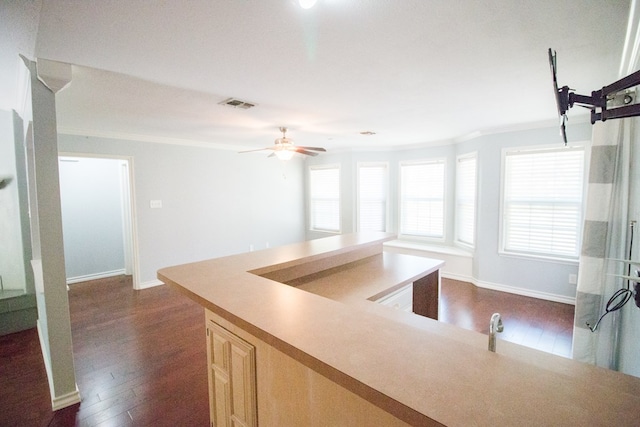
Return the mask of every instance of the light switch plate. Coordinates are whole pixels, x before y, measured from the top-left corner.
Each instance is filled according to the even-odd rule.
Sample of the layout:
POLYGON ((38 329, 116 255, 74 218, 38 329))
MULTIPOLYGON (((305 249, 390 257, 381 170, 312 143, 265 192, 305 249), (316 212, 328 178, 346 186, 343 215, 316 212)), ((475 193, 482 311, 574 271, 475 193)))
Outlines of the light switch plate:
POLYGON ((150 200, 150 208, 155 209, 162 208, 162 200, 150 200))

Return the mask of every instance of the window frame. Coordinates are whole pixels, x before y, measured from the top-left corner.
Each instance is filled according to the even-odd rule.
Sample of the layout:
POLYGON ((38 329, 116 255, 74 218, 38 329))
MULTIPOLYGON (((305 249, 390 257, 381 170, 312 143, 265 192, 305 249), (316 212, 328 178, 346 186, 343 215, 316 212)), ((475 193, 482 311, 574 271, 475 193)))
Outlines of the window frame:
POLYGON ((309 231, 314 232, 337 234, 341 234, 342 230, 342 185, 341 166, 338 162, 333 164, 311 165, 310 164, 307 170, 308 174, 308 202, 309 210, 308 215, 309 227, 309 231), (337 222, 338 226, 337 230, 325 228, 315 228, 314 219, 313 202, 314 200, 312 192, 312 171, 317 170, 329 170, 329 169, 337 171, 338 179, 338 194, 337 198, 338 206, 338 214, 337 222))
POLYGON ((467 249, 475 249, 477 237, 477 221, 478 199, 478 152, 476 151, 456 155, 455 164, 455 183, 454 210, 455 214, 454 223, 454 244, 467 249), (473 176, 473 206, 472 225, 473 229, 472 234, 472 241, 471 243, 460 240, 458 217, 459 194, 459 166, 461 160, 474 158, 473 159, 475 163, 474 168, 475 168, 473 176))
POLYGON ((398 180, 397 209, 398 213, 397 222, 398 238, 404 240, 410 240, 422 242, 442 243, 446 242, 447 232, 447 205, 448 201, 447 176, 447 157, 435 157, 412 160, 402 160, 398 162, 398 180), (403 170, 403 166, 421 165, 422 164, 441 164, 443 169, 442 174, 442 236, 433 236, 413 234, 408 234, 403 232, 403 181, 402 176, 403 170))
POLYGON ((556 145, 544 145, 513 147, 502 148, 501 157, 500 194, 499 219, 499 244, 498 251, 499 255, 504 256, 531 259, 539 259, 564 263, 574 264, 578 262, 582 244, 583 225, 585 216, 588 168, 590 154, 589 149, 588 141, 573 143, 567 146, 559 147, 556 145), (517 152, 538 152, 561 151, 563 150, 579 150, 583 152, 582 176, 582 184, 581 200, 579 208, 579 216, 576 228, 576 251, 574 255, 568 256, 564 256, 559 254, 528 252, 524 251, 510 250, 505 248, 506 242, 505 203, 506 183, 506 161, 508 153, 517 152))
POLYGON ((378 161, 376 162, 356 162, 356 198, 355 196, 356 203, 355 216, 356 230, 361 232, 361 199, 360 195, 361 189, 360 182, 361 184, 361 178, 360 174, 361 168, 384 167, 383 177, 384 185, 383 191, 384 193, 384 228, 381 232, 387 232, 389 228, 390 195, 389 192, 389 162, 385 161, 378 161))

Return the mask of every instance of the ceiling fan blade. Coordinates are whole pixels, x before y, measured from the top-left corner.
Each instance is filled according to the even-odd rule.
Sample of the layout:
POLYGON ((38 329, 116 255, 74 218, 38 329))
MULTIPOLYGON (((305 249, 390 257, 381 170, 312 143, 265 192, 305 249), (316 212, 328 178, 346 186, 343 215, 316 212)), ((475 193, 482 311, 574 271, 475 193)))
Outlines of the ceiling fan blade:
POLYGON ((268 147, 266 148, 255 149, 242 151, 238 152, 240 153, 244 153, 260 151, 269 150, 273 150, 276 148, 274 147, 268 147))
POLYGON ((318 153, 311 151, 306 150, 302 147, 296 147, 291 150, 301 154, 312 156, 317 156, 318 154, 318 153))
POLYGON ((317 151, 326 152, 326 149, 321 147, 314 147, 302 146, 298 146, 296 147, 301 148, 306 150, 310 150, 317 151))

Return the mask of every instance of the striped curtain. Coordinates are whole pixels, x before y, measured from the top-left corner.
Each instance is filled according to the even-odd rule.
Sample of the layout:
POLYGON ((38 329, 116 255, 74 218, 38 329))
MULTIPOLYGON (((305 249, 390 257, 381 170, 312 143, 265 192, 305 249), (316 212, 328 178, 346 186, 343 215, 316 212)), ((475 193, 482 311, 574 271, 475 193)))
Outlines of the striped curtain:
POLYGON ((573 339, 573 359, 608 368, 615 369, 617 345, 618 312, 612 312, 602 318, 594 332, 588 326, 594 327, 606 309, 608 301, 615 291, 625 286, 623 280, 614 276, 624 274, 624 264, 614 260, 625 258, 627 228, 630 149, 632 138, 632 121, 624 120, 610 120, 603 123, 599 122, 593 126, 591 155, 587 191, 586 208, 578 276, 573 339))

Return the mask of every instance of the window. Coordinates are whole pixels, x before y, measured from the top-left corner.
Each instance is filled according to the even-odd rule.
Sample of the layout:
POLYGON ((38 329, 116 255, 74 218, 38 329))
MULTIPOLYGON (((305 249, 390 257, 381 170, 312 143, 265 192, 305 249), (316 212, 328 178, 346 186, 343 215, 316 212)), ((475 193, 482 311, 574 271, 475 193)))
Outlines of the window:
POLYGON ((444 238, 444 189, 445 167, 443 159, 418 162, 401 162, 400 167, 400 234, 404 235, 434 238, 444 238))
POLYGON ((340 168, 335 164, 334 166, 312 166, 309 170, 310 192, 310 229, 318 231, 340 232, 340 168))
POLYGON ((358 230, 386 231, 387 225, 387 163, 370 163, 358 165, 358 197, 357 201, 358 223, 358 230))
POLYGON ((456 242, 469 246, 474 246, 475 242, 475 222, 476 200, 476 171, 477 157, 476 152, 458 157, 456 163, 456 183, 455 216, 455 222, 456 242))
POLYGON ((503 210, 503 234, 502 249, 507 252, 562 258, 577 258, 579 254, 580 233, 582 221, 582 208, 585 154, 584 147, 505 151, 504 156, 503 210))

